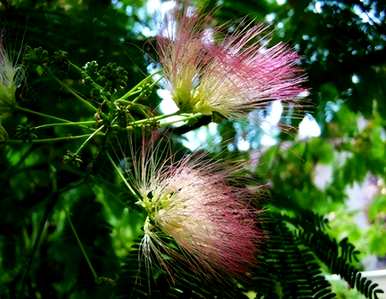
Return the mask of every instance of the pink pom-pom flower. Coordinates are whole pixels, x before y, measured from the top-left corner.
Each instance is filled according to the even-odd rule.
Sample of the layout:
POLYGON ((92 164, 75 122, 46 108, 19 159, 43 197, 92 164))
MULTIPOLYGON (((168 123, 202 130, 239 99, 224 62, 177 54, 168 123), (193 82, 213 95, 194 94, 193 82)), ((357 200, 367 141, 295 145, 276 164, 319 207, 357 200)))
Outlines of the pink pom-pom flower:
POLYGON ((280 44, 270 47, 265 46, 269 37, 264 26, 254 26, 248 25, 243 29, 222 38, 216 38, 221 30, 215 27, 210 28, 207 24, 206 18, 200 16, 191 9, 185 8, 175 10, 166 17, 163 28, 158 37, 158 52, 165 77, 174 100, 182 112, 198 112, 209 115, 215 112, 229 118, 237 118, 254 109, 265 107, 271 100, 280 100, 284 102, 293 102, 305 90, 302 86, 305 77, 297 66, 298 55, 284 44, 280 44))
POLYGON ((156 163, 150 153, 148 158, 142 158, 135 172, 135 178, 132 183, 139 195, 138 204, 144 208, 147 214, 144 226, 144 236, 141 243, 141 251, 149 267, 152 262, 152 257, 156 257, 157 261, 172 276, 169 263, 162 258, 165 252, 169 255, 182 261, 187 265, 205 276, 220 277, 221 273, 241 275, 256 263, 256 249, 263 235, 257 228, 257 213, 250 203, 252 196, 246 189, 231 186, 227 182, 231 174, 228 170, 216 163, 206 161, 201 157, 187 156, 180 161, 173 163, 170 158, 168 163, 156 163), (171 237, 180 249, 176 251, 164 241, 163 236, 171 237))

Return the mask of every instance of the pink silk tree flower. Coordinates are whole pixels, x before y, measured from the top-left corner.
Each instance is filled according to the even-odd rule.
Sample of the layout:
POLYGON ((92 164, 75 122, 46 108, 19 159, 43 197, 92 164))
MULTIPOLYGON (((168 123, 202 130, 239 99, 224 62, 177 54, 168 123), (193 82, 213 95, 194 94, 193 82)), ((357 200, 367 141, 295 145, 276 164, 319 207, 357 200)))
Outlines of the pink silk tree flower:
POLYGON ((269 37, 265 32, 266 28, 262 26, 253 26, 247 25, 247 27, 221 39, 215 37, 220 31, 219 27, 209 28, 205 19, 192 12, 188 13, 186 8, 169 15, 166 19, 164 29, 158 39, 158 52, 166 79, 174 100, 182 112, 198 112, 208 115, 216 112, 228 118, 237 118, 256 108, 264 108, 271 100, 280 100, 284 102, 294 102, 299 95, 306 90, 302 87, 305 77, 296 65, 299 59, 296 53, 283 44, 278 44, 272 47, 268 48, 261 43, 269 37))
POLYGON ((22 74, 21 67, 12 62, 12 61, 5 49, 3 45, 2 41, 0 41, 0 119, 9 115, 15 107, 16 103, 16 97, 15 95, 17 87, 21 80, 22 74))
POLYGON ((241 275, 256 263, 255 255, 257 246, 262 237, 262 233, 256 227, 257 211, 250 205, 251 195, 246 189, 233 187, 226 183, 231 173, 217 164, 188 156, 181 161, 167 166, 163 164, 156 167, 156 163, 150 159, 142 162, 137 172, 138 178, 134 184, 141 198, 138 203, 147 211, 147 217, 144 227, 144 235, 141 245, 143 254, 149 266, 152 262, 150 257, 155 256, 160 264, 170 274, 167 263, 163 258, 161 252, 166 252, 170 255, 179 259, 192 268, 205 276, 220 277, 220 272, 237 275, 241 275), (179 247, 179 253, 163 242, 160 234, 171 237, 179 247))

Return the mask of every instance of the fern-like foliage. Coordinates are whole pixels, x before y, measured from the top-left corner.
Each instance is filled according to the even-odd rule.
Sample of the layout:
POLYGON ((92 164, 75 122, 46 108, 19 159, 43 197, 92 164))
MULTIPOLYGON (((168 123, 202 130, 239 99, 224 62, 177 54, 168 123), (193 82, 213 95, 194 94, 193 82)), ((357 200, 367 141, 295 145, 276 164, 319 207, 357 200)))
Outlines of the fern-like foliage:
POLYGON ((334 298, 335 296, 331 291, 330 284, 325 279, 315 258, 310 250, 301 244, 301 243, 288 228, 282 219, 276 215, 266 213, 260 224, 267 236, 261 253, 258 258, 259 264, 253 275, 253 289, 257 294, 257 298, 273 298, 334 298))
POLYGON ((338 243, 322 232, 308 232, 302 231, 298 234, 300 239, 311 248, 316 255, 323 263, 327 265, 331 272, 338 274, 347 281, 350 286, 354 288, 354 287, 368 298, 372 299, 376 299, 379 297, 376 295, 384 291, 378 288, 378 284, 373 282, 367 278, 362 276, 358 269, 351 264, 351 263, 356 257, 357 252, 354 246, 345 239, 338 243))
POLYGON ((316 255, 319 260, 325 264, 332 273, 337 274, 347 281, 351 288, 355 288, 369 299, 376 299, 379 297, 376 295, 384 292, 378 288, 378 284, 373 282, 367 278, 363 277, 359 270, 355 267, 353 263, 358 261, 358 257, 359 251, 355 249, 355 246, 349 242, 346 237, 339 242, 329 236, 326 232, 327 221, 322 217, 311 212, 307 212, 295 218, 291 218, 287 217, 286 220, 292 224, 297 228, 295 232, 297 239, 310 249, 316 255))

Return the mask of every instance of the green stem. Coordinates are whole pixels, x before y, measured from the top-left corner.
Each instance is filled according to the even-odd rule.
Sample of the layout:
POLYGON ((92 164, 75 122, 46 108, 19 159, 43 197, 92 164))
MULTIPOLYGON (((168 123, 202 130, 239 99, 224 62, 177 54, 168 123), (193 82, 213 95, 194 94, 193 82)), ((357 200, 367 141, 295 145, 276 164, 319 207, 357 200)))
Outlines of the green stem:
POLYGON ((103 125, 100 127, 91 134, 90 135, 81 145, 75 153, 76 155, 80 153, 80 152, 87 143, 96 135, 104 128, 104 125, 103 125))
MULTIPOLYGON (((122 96, 118 99, 115 101, 120 101, 125 100, 129 97, 136 94, 140 93, 144 90, 141 88, 140 87, 156 74, 160 72, 156 72, 153 74, 151 74, 145 78, 132 88, 122 96)), ((149 84, 148 88, 151 88, 161 80, 160 78, 159 80, 155 81, 150 85, 149 84)), ((134 102, 140 97, 137 97, 137 98, 132 101, 134 102)))
POLYGON ((140 200, 140 198, 136 192, 126 179, 123 174, 121 170, 116 164, 109 153, 107 153, 107 156, 109 160, 123 181, 124 183, 128 188, 132 194, 136 199, 140 200))
POLYGON ((55 76, 56 75, 51 74, 55 80, 56 81, 70 93, 77 99, 81 102, 87 107, 94 112, 98 111, 97 110, 97 108, 93 106, 90 102, 83 98, 70 87, 55 76))
MULTIPOLYGON (((152 89, 162 78, 161 76, 161 78, 155 81, 149 86, 148 85, 147 89, 152 89)), ((132 100, 131 102, 134 104, 137 100, 141 98, 142 94, 142 90, 141 90, 139 95, 132 100)), ((153 73, 152 76, 154 75, 153 73)))
MULTIPOLYGON (((51 138, 37 139, 33 139, 29 142, 34 143, 43 143, 48 142, 67 141, 72 140, 81 139, 85 137, 89 137, 91 135, 89 134, 84 134, 82 135, 71 136, 59 137, 51 138)), ((10 139, 4 142, 11 143, 26 143, 26 141, 24 140, 14 139, 10 139)), ((102 134, 104 133, 100 133, 98 134, 102 134)))
POLYGON ((127 128, 128 128, 145 123, 151 123, 163 119, 174 116, 179 115, 179 111, 169 114, 165 114, 154 117, 152 117, 140 120, 134 121, 128 124, 127 128))
POLYGON ((47 118, 62 122, 69 123, 71 123, 71 121, 61 118, 55 116, 49 115, 45 113, 39 112, 23 107, 17 105, 14 107, 18 110, 32 114, 47 118))
POLYGON ((67 220, 79 246, 86 261, 94 278, 95 282, 98 282, 99 280, 98 276, 91 262, 83 245, 72 222, 69 213, 66 211, 65 210, 67 220))
POLYGON ((38 126, 34 127, 34 129, 40 129, 57 126, 74 126, 81 125, 94 124, 97 122, 93 121, 82 121, 78 122, 68 122, 62 123, 64 122, 56 123, 51 123, 38 126))

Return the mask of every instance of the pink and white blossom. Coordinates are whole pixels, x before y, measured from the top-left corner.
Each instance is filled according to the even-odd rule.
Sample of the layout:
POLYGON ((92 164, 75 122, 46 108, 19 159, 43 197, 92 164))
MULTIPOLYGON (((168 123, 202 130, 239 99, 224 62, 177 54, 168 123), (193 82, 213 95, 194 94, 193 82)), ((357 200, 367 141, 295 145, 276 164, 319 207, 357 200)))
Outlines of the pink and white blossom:
POLYGON ((217 276, 219 272, 240 275, 256 263, 255 255, 258 243, 262 236, 256 225, 257 213, 250 203, 251 195, 246 189, 234 187, 228 184, 230 172, 216 163, 204 161, 204 159, 187 156, 179 162, 174 163, 170 160, 166 163, 158 165, 151 159, 143 159, 137 170, 138 179, 133 183, 141 198, 138 203, 147 211, 147 217, 144 228, 144 237, 142 241, 142 252, 146 259, 156 256, 159 263, 169 272, 167 264, 162 257, 162 251, 181 259, 187 264, 196 270, 207 275, 217 276), (179 248, 179 253, 163 243, 161 235, 169 236, 175 241, 179 248))
POLYGON ((245 29, 239 30, 222 38, 217 37, 221 31, 219 27, 209 27, 207 19, 185 8, 175 11, 166 17, 162 33, 158 37, 158 52, 165 77, 174 100, 182 112, 198 112, 209 115, 216 112, 230 118, 237 118, 254 109, 266 107, 271 100, 280 100, 284 102, 293 102, 305 90, 302 86, 305 78, 297 64, 299 59, 298 55, 286 45, 280 43, 270 47, 266 46, 269 37, 264 26, 255 26, 247 25, 245 29))

